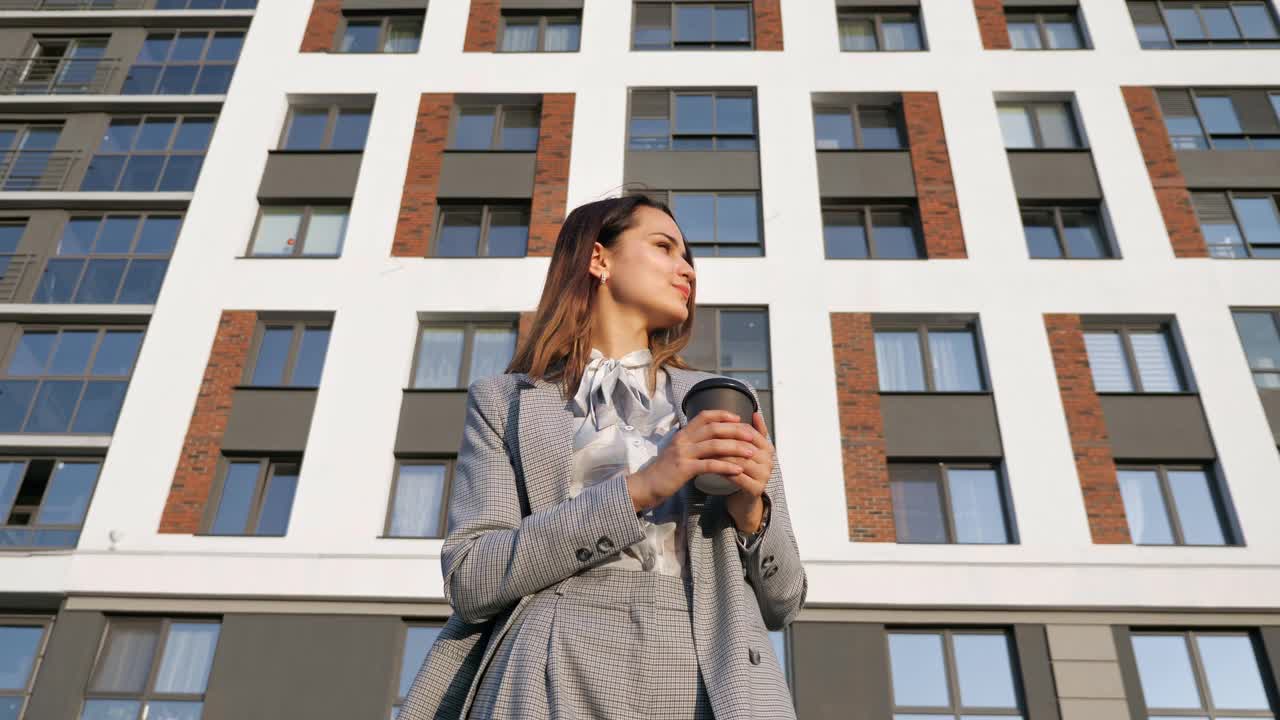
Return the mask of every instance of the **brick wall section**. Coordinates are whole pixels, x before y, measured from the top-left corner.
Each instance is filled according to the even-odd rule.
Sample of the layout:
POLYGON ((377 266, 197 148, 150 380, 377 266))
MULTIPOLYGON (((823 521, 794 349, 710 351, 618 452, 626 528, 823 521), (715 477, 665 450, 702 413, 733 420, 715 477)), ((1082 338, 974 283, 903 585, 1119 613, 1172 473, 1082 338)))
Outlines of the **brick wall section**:
POLYGON ((1045 324, 1053 357, 1092 539, 1095 544, 1129 544, 1131 540, 1101 403, 1093 384, 1080 316, 1067 314, 1046 314, 1045 324))
POLYGON ((194 533, 198 531, 215 477, 222 439, 230 413, 233 388, 241 382, 258 315, 252 311, 224 311, 221 316, 173 480, 160 523, 159 533, 194 533))
POLYGON ((917 190, 917 196, 927 257, 931 259, 961 259, 967 257, 963 229, 961 224, 955 187, 937 93, 929 92, 902 93, 904 115, 910 146, 911 161, 917 190))
POLYGON ((500 0, 471 0, 470 9, 464 42, 464 52, 493 52, 497 51, 498 31, 500 23, 500 0))
POLYGON ((753 5, 755 37, 754 41, 756 50, 771 51, 783 51, 782 22, 780 8, 780 0, 754 0, 753 5))
POLYGON ((422 94, 412 142, 399 215, 391 255, 399 257, 425 257, 435 218, 437 194, 443 154, 446 145, 450 114, 453 103, 453 94, 422 94))
POLYGON ((852 541, 877 542, 897 542, 886 456, 886 452, 871 315, 864 313, 830 313, 836 380, 849 536, 852 541))
POLYGON ((306 27, 299 52, 322 52, 332 50, 336 34, 341 18, 341 0, 314 0, 312 10, 306 27))
POLYGON ((990 50, 1005 49, 1011 49, 1011 42, 1009 34, 1002 0, 974 0, 974 5, 984 49, 990 50))
POLYGON ((1154 89, 1149 87, 1125 86, 1121 88, 1157 198, 1175 256, 1182 258, 1208 257, 1207 246, 1197 218, 1185 178, 1182 174, 1165 125, 1154 89))
POLYGON ((528 256, 551 256, 561 226, 566 216, 567 190, 573 129, 575 98, 573 93, 556 93, 543 95, 530 220, 528 256))

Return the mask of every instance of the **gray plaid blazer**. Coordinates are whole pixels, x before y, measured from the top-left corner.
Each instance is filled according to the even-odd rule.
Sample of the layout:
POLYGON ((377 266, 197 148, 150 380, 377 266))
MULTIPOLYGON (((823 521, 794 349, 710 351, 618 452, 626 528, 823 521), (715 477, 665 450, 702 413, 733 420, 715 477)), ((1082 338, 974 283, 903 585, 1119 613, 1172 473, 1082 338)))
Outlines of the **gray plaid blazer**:
MULTIPOLYGON (((622 477, 594 485, 569 500, 573 411, 554 383, 519 372, 479 379, 469 386, 464 430, 450 498, 448 531, 441 558, 444 594, 454 611, 418 672, 399 715, 399 720, 437 720, 465 718, 482 672, 510 625, 532 595, 594 565, 644 537, 622 477)), ((690 509, 689 555, 693 584, 692 613, 698 661, 717 719, 795 718, 789 690, 773 656, 767 630, 782 629, 796 617, 807 594, 807 580, 791 527, 779 465, 776 461, 765 491, 771 503, 770 523, 748 552, 740 548, 734 526, 720 498, 709 498, 703 510, 690 509)), ((689 423, 680 406, 689 387, 715 373, 668 367, 679 424, 689 423)))

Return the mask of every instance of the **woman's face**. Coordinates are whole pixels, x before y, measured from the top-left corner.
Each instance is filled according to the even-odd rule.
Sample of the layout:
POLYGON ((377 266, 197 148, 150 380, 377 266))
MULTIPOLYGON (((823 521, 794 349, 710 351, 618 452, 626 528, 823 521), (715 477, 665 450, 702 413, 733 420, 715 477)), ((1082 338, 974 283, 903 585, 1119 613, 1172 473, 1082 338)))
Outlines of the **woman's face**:
POLYGON ((661 210, 641 205, 635 210, 632 227, 622 233, 618 241, 607 254, 609 258, 607 286, 616 303, 638 309, 646 316, 649 329, 667 328, 684 322, 688 315, 687 301, 695 282, 695 271, 684 258, 685 245, 683 236, 673 219, 661 210))

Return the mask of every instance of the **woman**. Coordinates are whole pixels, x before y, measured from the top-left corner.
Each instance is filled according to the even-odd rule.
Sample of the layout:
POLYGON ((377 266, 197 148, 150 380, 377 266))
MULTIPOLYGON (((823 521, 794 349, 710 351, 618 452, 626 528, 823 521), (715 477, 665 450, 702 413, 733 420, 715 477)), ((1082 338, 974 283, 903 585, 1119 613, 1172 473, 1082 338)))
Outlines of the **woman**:
POLYGON ((808 584, 791 529, 780 473, 761 413, 743 419, 721 410, 685 417, 680 404, 691 385, 715 374, 690 369, 676 354, 689 343, 697 289, 692 257, 669 208, 642 195, 593 202, 572 210, 561 228, 535 318, 506 373, 471 383, 442 556, 445 595, 454 612, 420 669, 399 720, 446 718, 795 718, 791 698, 766 630, 789 625, 803 604, 808 584), (733 495, 706 498, 687 481, 703 472, 723 474, 740 488, 733 495))

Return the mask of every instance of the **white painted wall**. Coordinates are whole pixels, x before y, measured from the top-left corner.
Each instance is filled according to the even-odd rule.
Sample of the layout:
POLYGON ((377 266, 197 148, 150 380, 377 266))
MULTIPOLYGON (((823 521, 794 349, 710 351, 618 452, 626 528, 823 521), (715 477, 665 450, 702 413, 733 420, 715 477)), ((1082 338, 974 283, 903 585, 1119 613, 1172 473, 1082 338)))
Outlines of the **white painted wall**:
POLYGON ((983 52, 972 7, 964 0, 922 0, 931 52, 907 54, 841 54, 831 0, 783 0, 785 52, 629 52, 630 2, 587 1, 579 55, 513 56, 461 52, 468 2, 432 2, 420 53, 408 56, 350 56, 296 53, 312 4, 307 0, 263 2, 253 24, 155 313, 77 551, 0 558, 0 573, 10 591, 416 598, 441 597, 440 541, 380 539, 393 465, 392 452, 402 388, 408 383, 418 311, 525 311, 536 306, 547 259, 405 259, 389 257, 419 98, 422 92, 573 92, 577 96, 568 206, 616 193, 622 180, 626 87, 636 85, 740 85, 758 88, 766 257, 699 259, 700 300, 706 304, 755 303, 770 307, 776 419, 783 435, 779 455, 814 604, 1273 607, 1280 603, 1280 525, 1280 463, 1227 308, 1237 305, 1280 305, 1275 264, 1174 259, 1119 85, 1275 84, 1280 51, 1143 52, 1121 1, 1081 0, 1096 50, 1043 53, 983 52), (1022 544, 1013 546, 905 546, 848 542, 828 312, 936 312, 980 314, 1022 544), (1241 548, 1092 546, 1041 314, 1057 313, 1170 313, 1177 318, 1248 546, 1241 548), (213 538, 156 534, 219 316, 224 309, 334 310, 337 316, 287 538, 213 538), (970 260, 920 262, 824 261, 810 92, 911 90, 939 92, 970 260), (257 207, 255 193, 267 156, 281 131, 289 93, 377 93, 374 115, 342 258, 282 261, 242 259, 257 207), (1077 99, 1124 260, 1104 262, 1029 261, 993 104, 993 92, 1072 91, 1077 99), (113 528, 124 534, 113 550, 107 535, 113 528))

